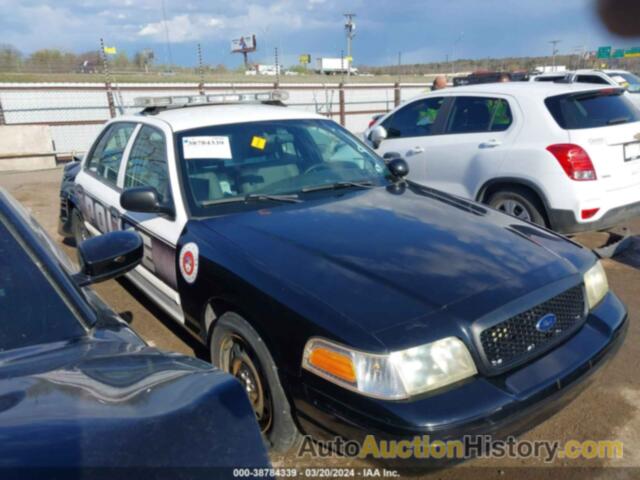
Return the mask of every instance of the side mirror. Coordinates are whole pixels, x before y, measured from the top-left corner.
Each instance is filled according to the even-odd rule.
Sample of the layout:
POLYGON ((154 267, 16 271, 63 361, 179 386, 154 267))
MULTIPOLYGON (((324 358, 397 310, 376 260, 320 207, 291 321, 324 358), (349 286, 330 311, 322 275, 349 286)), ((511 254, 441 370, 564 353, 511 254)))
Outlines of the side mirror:
POLYGON ((382 141, 387 138, 387 132, 385 128, 380 125, 375 125, 377 126, 373 127, 369 135, 369 139, 371 140, 373 147, 377 149, 382 141))
POLYGON ((73 276, 74 281, 81 287, 91 284, 100 282, 120 276, 134 268, 141 262, 143 254, 143 243, 139 234, 131 231, 118 231, 90 238, 81 243, 78 248, 78 257, 81 271, 73 276))
POLYGON ((129 211, 145 213, 157 213, 169 216, 174 216, 174 211, 172 206, 162 202, 159 194, 155 188, 151 187, 135 187, 125 190, 120 197, 120 204, 122 208, 129 211))
POLYGON ((408 175, 409 171, 409 166, 407 162, 402 158, 392 158, 387 164, 388 169, 394 176, 398 178, 402 178, 408 175))
POLYGON ((386 152, 383 156, 383 161, 387 164, 392 160, 396 158, 402 158, 402 156, 397 152, 389 151, 391 152, 386 152))

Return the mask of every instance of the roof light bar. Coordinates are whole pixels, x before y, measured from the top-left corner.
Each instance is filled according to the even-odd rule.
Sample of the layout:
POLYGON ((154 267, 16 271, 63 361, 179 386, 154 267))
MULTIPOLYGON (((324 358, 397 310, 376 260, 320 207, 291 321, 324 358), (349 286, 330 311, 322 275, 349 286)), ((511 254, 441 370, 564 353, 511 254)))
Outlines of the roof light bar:
POLYGON ((231 104, 244 103, 271 102, 286 101, 289 97, 288 92, 281 90, 272 90, 274 91, 245 93, 232 93, 186 96, 139 97, 133 99, 136 107, 146 108, 169 107, 182 107, 195 105, 218 104, 223 104, 227 103, 231 104))

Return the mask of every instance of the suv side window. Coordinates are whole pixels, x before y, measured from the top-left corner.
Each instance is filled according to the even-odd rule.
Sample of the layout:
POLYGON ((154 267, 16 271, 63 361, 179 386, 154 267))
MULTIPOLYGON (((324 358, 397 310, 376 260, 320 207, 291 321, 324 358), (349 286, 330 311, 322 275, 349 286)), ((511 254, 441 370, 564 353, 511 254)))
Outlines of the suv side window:
POLYGON ((143 125, 135 139, 125 167, 124 188, 139 187, 143 186, 155 188, 160 195, 162 200, 168 200, 170 196, 170 188, 166 152, 166 143, 164 135, 161 131, 147 125, 143 125))
POLYGON ((134 123, 113 123, 102 135, 92 152, 84 168, 107 183, 114 186, 116 185, 119 171, 123 154, 132 133, 135 127, 134 123))
POLYGON ((505 99, 482 97, 456 97, 455 102, 452 108, 447 124, 445 132, 449 134, 488 132, 498 132, 507 130, 512 123, 512 114, 508 103, 505 99))
POLYGON ((434 97, 415 101, 401 108, 381 124, 387 131, 387 138, 398 138, 424 136, 433 135, 433 129, 444 101, 444 97, 434 97))
POLYGON ((577 82, 582 83, 603 84, 608 85, 609 83, 603 78, 599 76, 595 75, 578 75, 576 79, 577 82))

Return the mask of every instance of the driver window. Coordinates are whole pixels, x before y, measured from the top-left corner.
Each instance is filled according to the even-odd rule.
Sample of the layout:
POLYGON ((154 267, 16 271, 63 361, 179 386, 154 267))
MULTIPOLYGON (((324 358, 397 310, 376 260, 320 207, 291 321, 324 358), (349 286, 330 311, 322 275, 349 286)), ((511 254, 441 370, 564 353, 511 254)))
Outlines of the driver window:
POLYGON ((167 167, 166 148, 165 139, 162 132, 152 127, 145 125, 140 130, 134 142, 126 164, 124 184, 125 189, 133 187, 152 187, 156 189, 160 195, 162 200, 170 199, 170 192, 169 179, 167 167))
POLYGON ((444 101, 444 97, 430 97, 432 98, 423 99, 412 102, 401 108, 395 113, 384 121, 381 125, 387 130, 387 138, 397 138, 426 136, 434 134, 433 129, 444 101))
POLYGON ((85 170, 100 178, 106 183, 115 186, 117 182, 118 174, 123 154, 135 126, 133 123, 114 123, 106 130, 96 145, 89 158, 85 166, 85 170))

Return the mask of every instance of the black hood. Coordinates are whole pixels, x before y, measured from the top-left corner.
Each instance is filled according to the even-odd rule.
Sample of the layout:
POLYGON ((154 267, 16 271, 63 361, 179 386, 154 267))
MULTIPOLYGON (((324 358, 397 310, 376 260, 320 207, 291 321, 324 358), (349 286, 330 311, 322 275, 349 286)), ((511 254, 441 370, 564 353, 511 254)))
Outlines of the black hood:
POLYGON ((394 193, 392 188, 379 187, 368 190, 350 191, 293 205, 279 205, 234 215, 209 219, 204 222, 209 228, 230 241, 262 269, 270 272, 276 280, 302 290, 354 321, 369 332, 384 330, 404 322, 425 318, 436 311, 483 294, 483 305, 473 306, 474 314, 485 312, 554 281, 576 274, 589 253, 556 235, 479 205, 428 189, 413 187, 394 193), (500 296, 487 302, 487 293, 499 288, 500 296))

